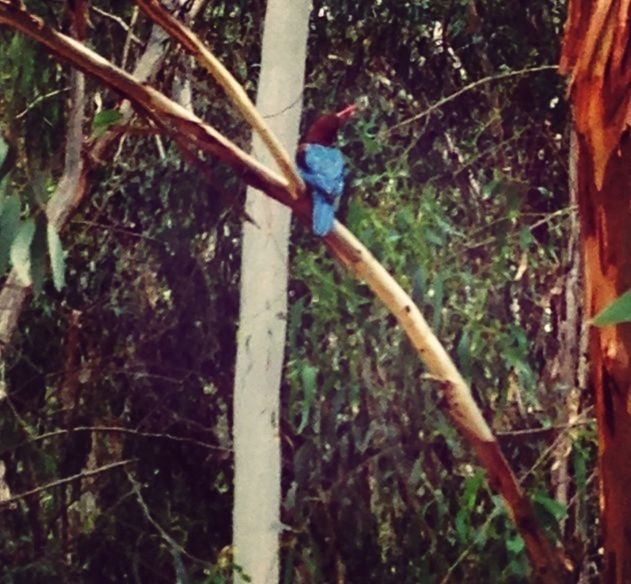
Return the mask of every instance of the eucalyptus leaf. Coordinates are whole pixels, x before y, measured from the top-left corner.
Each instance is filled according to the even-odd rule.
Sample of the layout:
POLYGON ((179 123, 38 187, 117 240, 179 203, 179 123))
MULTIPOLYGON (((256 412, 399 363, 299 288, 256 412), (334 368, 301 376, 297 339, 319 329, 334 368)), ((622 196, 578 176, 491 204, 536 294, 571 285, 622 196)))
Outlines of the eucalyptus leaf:
POLYGON ((316 384, 318 369, 316 366, 306 365, 302 368, 301 377, 304 396, 302 401, 301 408, 302 411, 300 424, 297 432, 301 434, 307 425, 309 417, 309 413, 313 404, 316 392, 316 384))
POLYGON ((57 291, 59 291, 64 287, 65 281, 65 257, 61 241, 59 235, 54 226, 50 222, 47 225, 47 236, 48 248, 54 285, 57 291))
POLYGON ((46 236, 46 222, 43 217, 36 221, 36 226, 31 248, 31 273, 33 290, 36 295, 41 292, 45 278, 46 272, 47 239, 46 236))
POLYGON ((436 277, 432 284, 433 295, 432 300, 433 311, 432 326, 434 331, 438 331, 441 323, 443 305, 444 301, 444 290, 445 278, 443 273, 439 273, 436 277))
POLYGON ((534 502, 550 514, 557 521, 567 516, 567 508, 563 505, 554 499, 553 499, 546 494, 540 491, 535 493, 532 497, 534 502))
POLYGON ((92 123, 92 135, 95 139, 101 136, 110 128, 120 122, 123 117, 122 113, 119 110, 113 109, 103 110, 95 114, 92 123))
POLYGON ((13 195, 5 199, 2 204, 0 214, 0 273, 4 272, 7 267, 11 247, 19 226, 21 207, 19 196, 13 195))
POLYGON ((0 165, 3 163, 6 158, 7 155, 9 150, 9 146, 7 141, 6 141, 2 135, 0 135, 0 165))
POLYGON ((0 179, 6 173, 6 169, 4 167, 5 162, 7 159, 9 151, 9 145, 0 133, 0 179))
POLYGON ((0 206, 4 202, 10 191, 10 181, 8 176, 4 176, 4 177, 0 179, 0 206))
POLYGON ((524 550, 525 545, 523 540, 521 536, 518 535, 513 538, 507 540, 506 543, 507 549, 514 553, 518 553, 524 550))
POLYGON ((35 232, 35 224, 33 219, 28 219, 21 224, 11 245, 10 254, 11 263, 14 268, 21 283, 25 286, 29 286, 32 284, 31 263, 31 246, 35 232))
POLYGON ((594 326, 601 327, 618 324, 620 323, 631 322, 631 289, 615 300, 593 318, 591 322, 594 326))

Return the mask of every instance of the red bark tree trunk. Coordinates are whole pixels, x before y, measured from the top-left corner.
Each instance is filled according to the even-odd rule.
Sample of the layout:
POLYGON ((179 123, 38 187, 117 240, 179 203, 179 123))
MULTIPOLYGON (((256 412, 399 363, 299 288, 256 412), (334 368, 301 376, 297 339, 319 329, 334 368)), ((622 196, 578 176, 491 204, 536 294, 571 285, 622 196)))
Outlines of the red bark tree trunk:
MULTIPOLYGON (((630 25, 631 0, 570 0, 561 70, 570 75, 574 125, 579 136, 579 151, 577 165, 579 214, 581 219, 587 317, 592 317, 631 287, 631 138, 628 127, 631 123, 631 48, 630 25)), ((601 328, 592 327, 590 334, 591 381, 595 394, 599 441, 599 472, 605 559, 603 581, 609 583, 631 583, 631 323, 601 328)))

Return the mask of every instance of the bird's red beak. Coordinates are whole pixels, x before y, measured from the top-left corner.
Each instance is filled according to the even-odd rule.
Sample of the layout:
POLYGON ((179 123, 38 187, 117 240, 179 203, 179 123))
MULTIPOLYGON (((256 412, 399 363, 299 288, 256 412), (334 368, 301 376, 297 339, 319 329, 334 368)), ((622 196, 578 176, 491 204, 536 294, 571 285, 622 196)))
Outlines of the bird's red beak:
POLYGON ((354 104, 351 104, 342 110, 336 113, 335 115, 340 121, 344 122, 354 115, 358 107, 354 104))

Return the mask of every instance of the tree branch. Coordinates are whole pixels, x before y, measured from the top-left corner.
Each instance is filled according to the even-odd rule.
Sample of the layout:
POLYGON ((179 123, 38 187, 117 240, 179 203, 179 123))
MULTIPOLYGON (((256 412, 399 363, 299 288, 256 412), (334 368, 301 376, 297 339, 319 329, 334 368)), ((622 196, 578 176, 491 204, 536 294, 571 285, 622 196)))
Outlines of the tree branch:
MULTIPOLYGON (((133 33, 132 28, 135 21, 135 16, 132 15, 132 24, 128 25, 123 19, 100 8, 96 6, 92 6, 89 8, 98 14, 115 22, 128 34, 125 43, 126 47, 130 40, 140 45, 144 43, 133 33)), ((125 55, 127 51, 123 50, 123 55, 125 55)), ((123 56, 122 63, 126 62, 123 56)))
POLYGON ((4 447, 0 450, 0 454, 18 449, 22 446, 77 432, 92 432, 125 434, 143 438, 151 438, 162 439, 199 446, 210 450, 214 450, 227 453, 232 452, 230 448, 215 445, 191 438, 164 433, 147 432, 124 427, 112 426, 75 426, 70 428, 54 430, 35 436, 11 446, 4 447))
POLYGON ((48 47, 52 53, 69 62, 79 69, 96 77, 131 101, 135 108, 168 133, 188 135, 188 139, 200 149, 215 156, 220 160, 244 173, 244 179, 257 188, 264 184, 282 204, 287 204, 291 196, 288 181, 269 170, 226 138, 211 126, 203 122, 196 116, 149 85, 141 85, 132 76, 75 40, 54 30, 40 19, 26 11, 17 8, 7 0, 0 0, 0 23, 9 24, 48 47))
POLYGON ((135 0, 141 9, 155 22, 161 26, 171 37, 179 42, 213 77, 223 88, 230 99, 244 117, 259 135, 290 185, 289 190, 293 199, 305 191, 302 180, 296 171, 291 158, 280 142, 272 132, 263 118, 256 108, 243 88, 225 67, 187 26, 178 20, 162 7, 158 0, 135 0))
POLYGON ((92 470, 85 471, 77 474, 50 482, 30 490, 0 501, 0 509, 8 506, 20 500, 40 493, 55 487, 60 486, 78 480, 104 473, 116 468, 126 466, 134 462, 136 459, 129 459, 105 465, 92 470))
POLYGON ((389 134, 400 128, 413 123, 423 118, 464 94, 480 86, 494 81, 527 74, 551 70, 558 70, 558 65, 544 65, 492 75, 477 80, 465 86, 459 90, 437 101, 420 113, 415 115, 392 126, 385 131, 385 134, 389 134))

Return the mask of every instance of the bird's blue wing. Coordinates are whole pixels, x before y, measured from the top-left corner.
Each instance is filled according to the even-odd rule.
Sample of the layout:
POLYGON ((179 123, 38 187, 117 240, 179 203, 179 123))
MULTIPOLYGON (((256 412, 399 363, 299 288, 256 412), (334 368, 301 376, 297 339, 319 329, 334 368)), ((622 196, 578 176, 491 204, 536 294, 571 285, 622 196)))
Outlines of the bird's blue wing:
POLYGON ((313 190, 313 197, 312 228, 315 234, 320 237, 324 237, 331 231, 335 217, 336 207, 335 203, 330 201, 329 198, 317 190, 313 190))
POLYGON ((336 148, 331 148, 316 144, 310 144, 306 146, 304 153, 304 163, 301 172, 302 178, 313 189, 326 194, 333 201, 341 196, 344 188, 345 167, 344 158, 340 150, 336 148))

